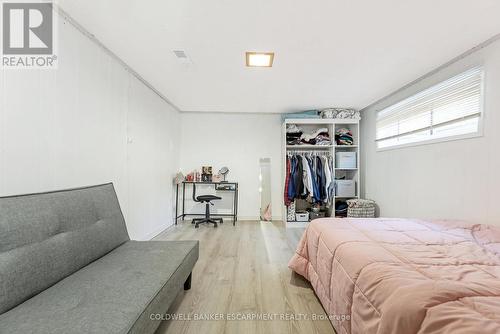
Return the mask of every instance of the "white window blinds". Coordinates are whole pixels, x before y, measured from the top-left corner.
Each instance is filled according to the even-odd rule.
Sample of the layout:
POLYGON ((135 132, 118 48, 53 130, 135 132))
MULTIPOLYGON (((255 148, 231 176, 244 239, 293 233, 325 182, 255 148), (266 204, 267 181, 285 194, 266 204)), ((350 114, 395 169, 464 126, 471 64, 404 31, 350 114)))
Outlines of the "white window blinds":
POLYGON ((478 133, 480 124, 482 110, 483 72, 482 68, 474 68, 425 90, 400 102, 378 112, 376 124, 376 139, 378 148, 383 148, 464 135, 478 133))

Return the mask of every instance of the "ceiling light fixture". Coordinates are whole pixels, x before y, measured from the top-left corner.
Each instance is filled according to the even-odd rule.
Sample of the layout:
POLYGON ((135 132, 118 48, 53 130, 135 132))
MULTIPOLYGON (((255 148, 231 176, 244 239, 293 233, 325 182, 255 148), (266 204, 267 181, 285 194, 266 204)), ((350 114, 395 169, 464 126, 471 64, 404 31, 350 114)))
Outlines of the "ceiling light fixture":
POLYGON ((246 66, 249 67, 272 67, 274 58, 274 53, 272 52, 246 52, 246 66))

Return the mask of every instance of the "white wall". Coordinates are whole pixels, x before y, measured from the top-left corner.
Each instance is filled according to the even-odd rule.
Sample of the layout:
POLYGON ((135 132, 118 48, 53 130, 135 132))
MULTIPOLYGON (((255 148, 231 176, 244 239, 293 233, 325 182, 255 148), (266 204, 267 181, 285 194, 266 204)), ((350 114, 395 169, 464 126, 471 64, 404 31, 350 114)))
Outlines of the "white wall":
POLYGON ((380 207, 382 216, 395 217, 437 218, 462 219, 473 222, 495 224, 500 225, 500 206, 497 202, 500 188, 500 156, 499 152, 500 142, 500 40, 469 55, 464 58, 373 106, 362 111, 362 132, 363 136, 362 149, 364 168, 364 192, 366 197, 376 200, 380 207), (485 112, 484 137, 424 145, 377 152, 375 141, 375 119, 377 111, 393 103, 476 65, 483 64, 485 71, 485 112))
POLYGON ((59 22, 58 70, 0 70, 0 195, 20 194, 110 182, 114 182, 125 217, 131 238, 147 239, 172 224, 172 178, 178 168, 179 114, 173 108, 139 81, 118 62, 93 42, 61 18, 59 22))
MULTIPOLYGON (((227 166, 230 170, 228 180, 239 182, 240 193, 239 200, 239 219, 259 219, 260 197, 258 192, 259 184, 259 158, 271 158, 271 168, 272 210, 274 219, 281 219, 282 203, 281 174, 281 116, 274 114, 237 114, 215 113, 182 113, 181 148, 180 166, 184 175, 195 169, 201 170, 201 165, 212 165, 214 174, 223 166, 227 166)), ((227 211, 231 198, 231 194, 227 194, 222 201, 217 203, 218 208, 213 209, 227 211)), ((204 212, 200 204, 193 206, 192 202, 187 204, 187 212, 204 212)), ((211 189, 200 189, 200 194, 210 193, 211 189)), ((192 193, 190 188, 185 196, 190 197, 192 193)))

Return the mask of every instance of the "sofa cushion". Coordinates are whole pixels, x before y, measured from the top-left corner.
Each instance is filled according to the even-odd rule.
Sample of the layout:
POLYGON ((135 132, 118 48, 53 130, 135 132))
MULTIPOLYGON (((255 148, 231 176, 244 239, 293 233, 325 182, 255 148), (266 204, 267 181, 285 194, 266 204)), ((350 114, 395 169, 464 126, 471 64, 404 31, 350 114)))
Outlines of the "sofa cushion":
POLYGON ((0 333, 70 334, 75 333, 151 333, 158 327, 159 321, 150 320, 151 313, 165 313, 189 275, 198 257, 198 241, 129 241, 111 252, 18 306, 0 316, 0 333))
POLYGON ((0 198, 0 314, 5 312, 68 276, 114 249, 129 239, 122 213, 112 184, 39 194, 5 197, 0 198))

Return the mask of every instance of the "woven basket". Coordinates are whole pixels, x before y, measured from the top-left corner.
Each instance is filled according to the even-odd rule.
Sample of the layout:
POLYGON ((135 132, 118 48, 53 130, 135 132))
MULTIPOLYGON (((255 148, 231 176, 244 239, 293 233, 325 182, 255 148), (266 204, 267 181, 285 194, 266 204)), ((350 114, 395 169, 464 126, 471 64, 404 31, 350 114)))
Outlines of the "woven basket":
POLYGON ((352 200, 347 200, 348 208, 347 216, 353 218, 375 218, 375 202, 371 200, 354 199, 352 200))
POLYGON ((296 207, 295 202, 291 202, 289 206, 287 208, 287 220, 290 221, 295 221, 296 219, 296 207))

